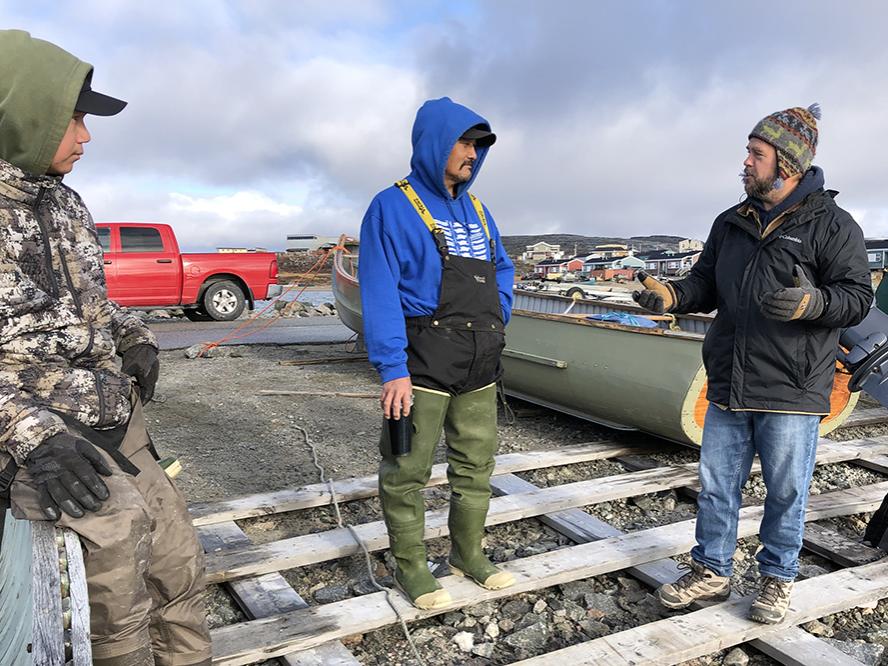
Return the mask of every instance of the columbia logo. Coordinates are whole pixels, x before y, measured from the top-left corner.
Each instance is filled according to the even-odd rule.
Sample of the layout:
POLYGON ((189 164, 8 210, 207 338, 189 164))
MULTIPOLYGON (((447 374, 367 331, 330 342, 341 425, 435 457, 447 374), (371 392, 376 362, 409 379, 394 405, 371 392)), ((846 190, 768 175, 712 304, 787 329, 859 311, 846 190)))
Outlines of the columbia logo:
POLYGON ((796 237, 785 235, 780 235, 779 238, 782 239, 790 241, 795 243, 802 244, 802 240, 796 237))

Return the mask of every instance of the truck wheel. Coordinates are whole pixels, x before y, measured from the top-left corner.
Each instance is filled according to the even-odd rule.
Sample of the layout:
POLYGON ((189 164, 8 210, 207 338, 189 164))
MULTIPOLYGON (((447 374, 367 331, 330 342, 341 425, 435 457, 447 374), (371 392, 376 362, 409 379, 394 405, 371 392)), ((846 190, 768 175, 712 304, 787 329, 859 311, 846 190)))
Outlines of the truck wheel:
POLYGON ((566 296, 573 298, 582 298, 585 294, 582 288, 574 287, 567 291, 566 296))
POLYGON ((202 322, 211 321, 212 319, 209 315, 202 310, 194 308, 184 310, 186 316, 190 321, 197 322, 202 322))
POLYGON ((227 280, 222 280, 211 284, 205 291, 202 299, 203 309, 211 319, 219 321, 231 321, 237 319, 242 313, 245 307, 245 297, 241 288, 236 284, 227 280))

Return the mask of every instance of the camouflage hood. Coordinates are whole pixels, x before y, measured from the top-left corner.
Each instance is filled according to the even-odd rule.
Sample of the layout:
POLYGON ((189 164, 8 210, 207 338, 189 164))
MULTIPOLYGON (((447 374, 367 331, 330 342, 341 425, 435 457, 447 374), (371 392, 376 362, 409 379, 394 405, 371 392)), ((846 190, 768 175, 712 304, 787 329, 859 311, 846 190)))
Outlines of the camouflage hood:
POLYGON ((2 30, 0 34, 0 158, 30 174, 41 175, 46 173, 70 121, 85 78, 93 70, 92 66, 49 42, 33 38, 26 32, 18 30, 2 30))

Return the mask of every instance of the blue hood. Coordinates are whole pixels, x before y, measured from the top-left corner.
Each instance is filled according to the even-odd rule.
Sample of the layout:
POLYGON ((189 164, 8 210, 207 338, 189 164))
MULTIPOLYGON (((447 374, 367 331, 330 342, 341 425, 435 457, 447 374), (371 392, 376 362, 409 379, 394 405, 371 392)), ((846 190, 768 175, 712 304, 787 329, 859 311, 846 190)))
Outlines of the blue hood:
MULTIPOLYGON (((454 102, 448 96, 438 99, 426 101, 418 110, 412 132, 413 154, 411 160, 411 177, 417 179, 428 189, 446 199, 451 199, 451 194, 444 186, 444 173, 447 161, 454 146, 461 135, 470 128, 479 125, 491 132, 491 127, 485 119, 470 109, 454 102)), ((476 147, 477 157, 470 180, 457 186, 457 199, 467 192, 480 171, 489 148, 485 147, 476 147)))

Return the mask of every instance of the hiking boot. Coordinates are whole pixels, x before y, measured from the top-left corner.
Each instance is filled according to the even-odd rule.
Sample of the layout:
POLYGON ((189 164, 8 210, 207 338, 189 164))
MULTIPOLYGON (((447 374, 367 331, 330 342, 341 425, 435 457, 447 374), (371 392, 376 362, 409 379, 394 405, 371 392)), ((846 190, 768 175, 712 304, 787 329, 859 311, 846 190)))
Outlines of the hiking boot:
POLYGON ((657 591, 657 595, 661 604, 670 609, 683 609, 695 602, 719 602, 727 600, 730 595, 730 578, 719 576, 699 563, 692 561, 688 563, 679 563, 678 569, 688 569, 690 570, 675 582, 662 585, 657 591))
POLYGON ((793 586, 793 581, 788 581, 768 576, 764 576, 762 582, 760 590, 749 611, 749 619, 766 624, 777 624, 783 620, 789 607, 791 593, 793 586))

